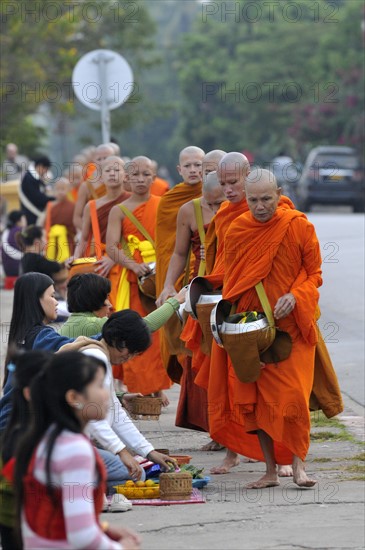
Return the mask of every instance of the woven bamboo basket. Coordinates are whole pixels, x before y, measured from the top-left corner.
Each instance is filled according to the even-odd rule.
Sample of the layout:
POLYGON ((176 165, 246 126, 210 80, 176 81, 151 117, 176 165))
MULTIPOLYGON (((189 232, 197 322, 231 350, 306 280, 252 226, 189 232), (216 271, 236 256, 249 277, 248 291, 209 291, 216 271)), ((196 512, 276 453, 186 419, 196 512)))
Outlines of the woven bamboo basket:
POLYGON ((189 500, 191 496, 192 490, 192 476, 188 473, 177 472, 175 473, 161 473, 159 478, 160 486, 160 496, 161 500, 189 500))
POLYGON ((133 419, 140 420, 158 420, 161 413, 162 403, 162 399, 158 397, 136 397, 130 401, 130 414, 133 419))

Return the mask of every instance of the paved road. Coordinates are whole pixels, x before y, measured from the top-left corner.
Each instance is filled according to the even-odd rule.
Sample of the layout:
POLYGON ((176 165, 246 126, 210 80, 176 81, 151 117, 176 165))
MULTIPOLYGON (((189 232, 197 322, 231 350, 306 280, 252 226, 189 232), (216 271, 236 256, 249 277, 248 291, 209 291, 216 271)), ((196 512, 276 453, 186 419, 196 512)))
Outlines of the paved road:
POLYGON ((355 401, 363 406, 365 405, 364 390, 364 287, 364 226, 365 216, 361 214, 343 213, 310 213, 309 218, 314 224, 321 243, 321 249, 323 260, 323 278, 324 284, 320 290, 321 294, 320 303, 322 314, 319 324, 325 338, 339 378, 341 389, 355 401))

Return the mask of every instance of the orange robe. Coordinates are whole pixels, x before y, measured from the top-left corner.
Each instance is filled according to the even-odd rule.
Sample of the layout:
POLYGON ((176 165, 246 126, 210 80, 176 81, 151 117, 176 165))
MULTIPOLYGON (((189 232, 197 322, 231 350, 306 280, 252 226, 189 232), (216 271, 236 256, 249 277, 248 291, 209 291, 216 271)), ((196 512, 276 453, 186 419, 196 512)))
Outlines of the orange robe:
MULTIPOLYGON (((181 386, 176 414, 176 418, 175 425, 180 427, 208 432, 208 416, 207 412, 208 408, 206 389, 199 386, 195 383, 196 372, 192 367, 192 363, 193 357, 185 355, 180 361, 182 368, 182 376, 180 382, 181 386)), ((191 236, 192 251, 195 257, 193 277, 197 276, 200 263, 201 243, 198 229, 191 236)), ((204 225, 204 231, 207 231, 208 225, 204 225)), ((195 322, 190 316, 188 320, 195 322)))
MULTIPOLYGON (((160 331, 157 331, 152 334, 152 345, 141 355, 123 364, 123 380, 130 392, 139 392, 146 395, 167 389, 171 386, 171 382, 163 366, 160 353, 160 331)), ((158 206, 160 201, 160 197, 151 196, 148 201, 138 206, 133 212, 134 215, 147 231, 152 238, 155 238, 156 219, 158 206)), ((143 318, 148 314, 141 302, 138 288, 137 277, 133 271, 128 270, 128 280, 130 284, 130 308, 138 312, 143 318)), ((129 219, 125 217, 122 224, 122 236, 127 240, 129 235, 133 235, 142 241, 146 240, 142 234, 129 219)), ((139 250, 134 251, 134 260, 139 263, 143 261, 139 250)))
MULTIPOLYGON (((105 250, 106 246, 106 236, 109 213, 112 207, 119 204, 129 198, 130 193, 123 191, 117 198, 97 208, 97 222, 99 227, 100 237, 100 243, 97 242, 94 234, 95 248, 100 250, 102 255, 106 254, 105 250)), ((110 300, 114 308, 115 306, 119 280, 121 269, 121 265, 115 264, 111 269, 108 276, 112 286, 110 296, 110 300)), ((91 229, 91 235, 93 232, 92 227, 91 229)), ((90 213, 91 215, 91 208, 90 213)))
MULTIPOLYGON (((225 201, 211 221, 206 236, 206 278, 217 288, 222 287, 224 274, 224 242, 225 236, 232 222, 240 216, 249 211, 246 198, 237 203, 232 203, 225 201)), ((208 387, 210 364, 210 358, 200 350, 200 345, 202 333, 199 323, 189 318, 184 328, 181 338, 184 341, 187 348, 193 351, 193 360, 192 365, 194 370, 199 371, 196 380, 197 384, 207 389, 208 387)), ((293 209, 294 205, 290 199, 285 196, 281 196, 279 205, 283 207, 293 209)))
POLYGON ((277 321, 277 326, 291 335, 293 343, 292 353, 288 359, 277 364, 267 364, 256 383, 241 383, 237 378, 229 358, 224 350, 213 343, 208 390, 210 434, 213 438, 237 453, 264 461, 255 430, 262 429, 273 438, 276 463, 281 464, 292 463, 293 453, 304 460, 308 451, 310 430, 309 401, 313 383, 315 346, 318 338, 315 318, 319 295, 317 288, 322 284, 320 248, 313 226, 301 212, 279 207, 272 219, 264 224, 256 221, 250 213, 244 214, 232 223, 225 238, 225 252, 223 297, 233 302, 238 302, 237 311, 263 310, 254 287, 261 279, 273 310, 279 297, 291 291, 296 299, 296 306, 290 315, 277 321))
POLYGON ((169 183, 165 180, 161 178, 156 176, 154 179, 150 189, 151 194, 157 196, 161 196, 165 194, 170 188, 169 183))
POLYGON ((78 188, 73 187, 69 192, 67 195, 67 197, 71 202, 75 203, 77 202, 78 194, 78 188))
MULTIPOLYGON (((231 203, 227 200, 222 204, 217 213, 210 222, 206 235, 206 278, 210 280, 217 289, 223 285, 224 263, 224 237, 231 223, 240 215, 248 211, 247 202, 245 198, 238 203, 231 203)), ((198 322, 189 316, 181 335, 181 340, 185 342, 185 346, 193 352, 192 363, 192 369, 198 373, 194 381, 204 389, 208 389, 209 374, 210 366, 210 357, 201 351, 200 346, 202 335, 201 327, 198 322)))
MULTIPOLYGON (((156 231, 156 292, 158 297, 163 289, 169 263, 175 247, 176 233, 176 221, 178 212, 181 206, 192 199, 197 198, 201 196, 202 188, 201 182, 197 184, 191 185, 184 182, 177 185, 165 194, 161 199, 157 214, 156 231)), ((164 327, 160 334, 161 350, 161 354, 165 368, 167 368, 170 356, 165 334, 166 327, 164 327)), ((175 286, 177 290, 180 290, 183 278, 180 278, 175 286)))
POLYGON ((89 163, 83 168, 84 182, 86 183, 89 193, 90 199, 97 199, 103 197, 106 193, 106 188, 104 183, 100 183, 99 187, 94 187, 93 183, 99 177, 101 172, 100 165, 98 166, 93 163, 89 163))

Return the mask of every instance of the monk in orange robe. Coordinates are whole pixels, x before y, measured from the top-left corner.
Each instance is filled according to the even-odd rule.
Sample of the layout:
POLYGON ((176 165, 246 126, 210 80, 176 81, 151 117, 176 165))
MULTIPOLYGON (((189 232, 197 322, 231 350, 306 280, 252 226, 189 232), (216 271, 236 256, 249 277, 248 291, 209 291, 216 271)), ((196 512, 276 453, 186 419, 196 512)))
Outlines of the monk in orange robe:
MULTIPOLYGON (((250 166, 248 160, 242 153, 230 152, 223 156, 219 162, 217 174, 224 194, 227 200, 222 205, 210 223, 206 236, 206 278, 214 284, 215 288, 219 288, 223 285, 224 269, 224 237, 232 222, 243 213, 248 212, 248 207, 244 189, 246 178, 250 170, 250 166)), ((210 367, 210 357, 204 354, 200 348, 202 333, 198 322, 189 317, 181 336, 187 348, 193 351, 192 366, 193 370, 197 372, 195 383, 208 390, 210 367)), ((237 453, 227 449, 226 457, 220 465, 211 469, 211 473, 218 474, 228 473, 232 467, 237 466, 240 462, 237 453)), ((293 208, 291 201, 285 197, 281 197, 281 203, 293 208)), ((280 475, 286 475, 284 468, 280 468, 280 475)))
MULTIPOLYGON (((192 277, 203 275, 201 257, 201 250, 205 241, 201 241, 195 207, 200 209, 203 234, 205 232, 212 217, 224 199, 219 182, 214 172, 208 175, 203 185, 203 196, 199 199, 195 199, 186 203, 180 208, 177 219, 176 243, 174 252, 171 258, 165 282, 164 289, 160 296, 162 300, 176 293, 174 285, 185 268, 190 251, 194 254, 194 267, 192 277), (197 200, 196 206, 193 204, 197 200)), ((182 427, 203 431, 208 431, 207 402, 206 390, 194 384, 195 373, 191 367, 191 357, 186 355, 180 361, 183 371, 180 382, 181 387, 176 416, 176 425, 182 427)))
MULTIPOLYGON (((146 261, 149 256, 152 262, 155 257, 155 251, 152 244, 155 238, 156 220, 160 197, 150 195, 150 189, 153 179, 153 167, 150 159, 140 155, 128 163, 127 177, 132 193, 128 199, 118 206, 114 206, 110 212, 107 236, 107 251, 111 258, 120 265, 127 268, 127 279, 129 283, 129 303, 125 306, 139 312, 143 317, 150 313, 146 309, 141 297, 138 285, 138 277, 145 275, 150 272, 150 267, 146 261), (140 223, 144 230, 145 234, 134 223, 120 207, 126 207, 140 223), (126 243, 130 243, 129 255, 119 246, 122 236, 126 243)), ((131 392, 139 392, 145 395, 150 394, 163 398, 163 405, 167 406, 169 402, 167 397, 163 390, 171 387, 171 382, 162 363, 160 352, 160 330, 152 334, 152 345, 145 353, 123 364, 123 381, 131 392)))
POLYGON ((300 211, 279 207, 280 190, 272 173, 265 170, 255 170, 246 178, 246 196, 249 212, 238 217, 231 225, 225 237, 225 251, 223 297, 237 304, 237 311, 263 311, 254 285, 262 281, 272 309, 278 328, 289 333, 292 339, 292 351, 289 358, 276 364, 263 364, 259 379, 254 383, 242 383, 237 378, 227 353, 213 342, 208 391, 211 435, 237 452, 266 462, 266 474, 256 482, 249 484, 248 488, 262 488, 279 485, 277 464, 293 464, 293 482, 302 487, 312 487, 316 482, 308 477, 304 468, 304 461, 308 451, 310 432, 309 399, 313 382, 315 347, 318 339, 316 323, 316 313, 319 295, 317 288, 322 284, 320 248, 313 226, 300 211))
MULTIPOLYGON (((197 147, 191 146, 185 148, 180 152, 178 170, 184 181, 179 184, 162 196, 157 213, 156 238, 156 295, 159 297, 163 290, 170 259, 174 251, 176 236, 176 221, 179 208, 188 201, 201 196, 202 188, 202 160, 204 156, 204 151, 197 147)), ((164 327, 160 334, 161 342, 161 354, 165 368, 168 368, 169 361, 177 363, 177 354, 171 355, 169 350, 166 332, 171 326, 170 321, 164 327)), ((177 291, 183 286, 183 281, 181 277, 174 286, 177 291)), ((183 345, 181 342, 181 347, 183 350, 183 345)), ((159 298, 156 303, 159 304, 159 298)))
POLYGON ((89 242, 92 236, 94 240, 95 250, 95 254, 99 259, 95 268, 95 272, 100 275, 106 277, 111 281, 112 289, 110 295, 110 301, 115 309, 116 297, 120 274, 120 267, 106 254, 105 247, 109 212, 115 205, 119 204, 128 198, 131 194, 124 191, 123 186, 123 181, 125 176, 124 169, 124 162, 118 157, 110 156, 101 163, 101 175, 106 187, 106 195, 99 199, 88 202, 84 210, 82 231, 79 242, 76 248, 74 258, 78 258, 86 256, 89 242))
POLYGON ((65 178, 59 178, 54 185, 54 189, 55 201, 51 201, 47 203, 46 211, 45 228, 47 241, 49 241, 50 231, 53 226, 63 226, 66 242, 62 242, 60 235, 50 239, 55 242, 56 246, 53 250, 47 250, 47 258, 57 260, 62 262, 74 253, 74 240, 76 231, 73 222, 74 203, 67 198, 70 186, 69 181, 65 178))
POLYGON ((104 196, 106 192, 105 182, 101 178, 101 163, 108 157, 115 155, 115 148, 110 144, 102 144, 95 148, 93 155, 93 162, 89 164, 84 172, 86 178, 80 186, 78 192, 78 196, 76 201, 73 221, 75 226, 78 230, 82 230, 84 209, 88 201, 92 199, 96 200, 104 196))

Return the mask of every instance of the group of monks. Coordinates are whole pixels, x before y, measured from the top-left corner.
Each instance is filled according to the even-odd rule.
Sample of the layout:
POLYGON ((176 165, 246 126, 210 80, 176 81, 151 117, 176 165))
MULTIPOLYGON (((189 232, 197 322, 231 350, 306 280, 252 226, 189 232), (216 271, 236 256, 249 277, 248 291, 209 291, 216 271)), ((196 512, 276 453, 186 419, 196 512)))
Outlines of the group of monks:
POLYGON ((178 426, 208 432, 212 438, 207 450, 227 449, 223 463, 211 473, 225 473, 240 462, 239 455, 266 462, 266 474, 248 487, 261 488, 279 485, 279 475, 292 475, 295 483, 302 487, 312 487, 316 482, 305 473, 304 461, 309 447, 310 423, 310 402, 315 394, 317 405, 330 417, 342 411, 342 401, 336 377, 317 327, 319 287, 322 283, 320 247, 313 226, 288 198, 283 196, 272 173, 262 169, 252 169, 244 154, 216 150, 206 153, 198 147, 190 146, 181 151, 177 169, 183 181, 170 190, 166 182, 157 181, 154 162, 146 156, 138 156, 125 163, 113 144, 104 144, 93 150, 93 159, 83 171, 84 181, 79 185, 73 213, 73 223, 79 233, 73 259, 95 254, 95 272, 109 278, 112 284, 110 300, 115 309, 132 308, 144 316, 150 311, 139 289, 138 279, 151 273, 151 263, 155 264, 156 306, 160 305, 198 275, 203 277, 240 311, 263 311, 255 286, 261 281, 272 309, 277 328, 288 333, 293 341, 290 357, 278 363, 261 363, 261 372, 257 382, 245 383, 237 378, 229 354, 214 341, 209 348, 202 350, 202 330, 197 320, 189 316, 182 322, 176 314, 161 330, 153 334, 152 345, 143 355, 132 359, 113 372, 132 391, 160 396, 165 406, 169 402, 164 391, 177 381, 181 386, 176 422, 178 426))

